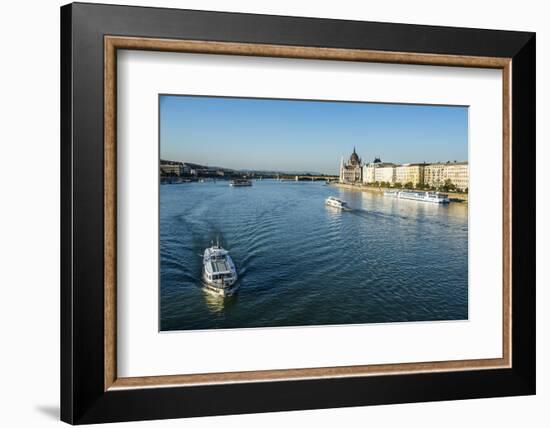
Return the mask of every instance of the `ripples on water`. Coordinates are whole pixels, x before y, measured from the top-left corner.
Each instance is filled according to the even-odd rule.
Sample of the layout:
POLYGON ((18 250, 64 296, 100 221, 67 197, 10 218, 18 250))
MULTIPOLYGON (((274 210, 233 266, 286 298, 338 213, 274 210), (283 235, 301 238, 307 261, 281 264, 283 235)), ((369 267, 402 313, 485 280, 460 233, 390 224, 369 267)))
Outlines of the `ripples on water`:
POLYGON ((376 193, 344 190, 318 182, 281 182, 265 180, 254 182, 252 187, 233 188, 225 181, 160 186, 160 298, 161 330, 236 328, 468 319, 468 204, 458 203, 440 205, 386 198, 376 193), (229 250, 239 272, 240 290, 234 297, 224 299, 210 295, 201 289, 202 252, 218 236, 222 245, 229 250), (332 194, 349 202, 352 211, 341 212, 325 206, 323 201, 332 194))

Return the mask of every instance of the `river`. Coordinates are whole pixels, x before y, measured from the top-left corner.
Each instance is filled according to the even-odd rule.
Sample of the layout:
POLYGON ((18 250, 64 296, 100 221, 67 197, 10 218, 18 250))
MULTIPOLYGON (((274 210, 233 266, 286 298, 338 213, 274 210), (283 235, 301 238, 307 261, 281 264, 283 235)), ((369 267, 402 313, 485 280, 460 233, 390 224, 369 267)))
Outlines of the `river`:
POLYGON ((162 331, 175 330, 237 328, 447 320, 468 319, 468 204, 455 202, 445 205, 389 198, 377 193, 342 189, 319 182, 301 182, 266 180, 253 182, 253 187, 232 188, 223 180, 213 182, 160 185, 160 327, 162 331), (201 287, 202 252, 216 238, 230 253, 237 267, 240 285, 237 295, 225 299, 205 293, 201 287), (342 212, 325 206, 323 201, 332 194, 349 202, 351 210, 342 212))

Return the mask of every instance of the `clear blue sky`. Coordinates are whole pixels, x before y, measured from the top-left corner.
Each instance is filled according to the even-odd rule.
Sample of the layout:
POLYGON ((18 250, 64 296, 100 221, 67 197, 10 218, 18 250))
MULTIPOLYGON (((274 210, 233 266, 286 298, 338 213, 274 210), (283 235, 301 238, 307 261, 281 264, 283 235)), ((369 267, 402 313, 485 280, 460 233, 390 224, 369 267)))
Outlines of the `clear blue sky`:
POLYGON ((348 159, 355 145, 359 155, 367 162, 379 157, 386 162, 403 163, 412 162, 459 161, 468 160, 468 107, 312 101, 160 95, 160 145, 161 159, 187 162, 238 169, 254 169, 292 171, 309 171, 337 174, 341 155, 348 159))

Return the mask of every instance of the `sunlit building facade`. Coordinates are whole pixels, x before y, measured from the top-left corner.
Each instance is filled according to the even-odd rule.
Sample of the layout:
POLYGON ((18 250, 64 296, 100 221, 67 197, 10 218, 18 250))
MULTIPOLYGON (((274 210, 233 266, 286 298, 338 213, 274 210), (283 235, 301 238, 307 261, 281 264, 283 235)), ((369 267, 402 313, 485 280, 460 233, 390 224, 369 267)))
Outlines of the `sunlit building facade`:
POLYGON ((426 165, 424 171, 424 183, 428 186, 435 188, 445 185, 447 182, 452 184, 458 189, 456 190, 465 191, 469 186, 469 177, 468 162, 447 162, 445 163, 435 163, 426 165))
POLYGON ((469 179, 468 162, 461 162, 417 163, 397 164, 382 162, 380 158, 375 158, 373 162, 363 164, 355 149, 346 163, 342 157, 340 165, 340 171, 339 178, 341 183, 371 185, 376 183, 393 186, 397 184, 403 186, 410 184, 416 188, 433 188, 437 189, 449 184, 454 185, 458 191, 467 191, 469 179))
POLYGON ((425 164, 403 164, 395 167, 395 182, 400 183, 404 185, 411 182, 414 187, 418 187, 418 185, 424 183, 424 172, 425 164))
POLYGON ((395 169, 396 165, 392 163, 381 162, 380 158, 376 158, 373 162, 363 166, 363 183, 367 184, 371 184, 377 182, 379 183, 383 182, 391 184, 395 183, 395 169))

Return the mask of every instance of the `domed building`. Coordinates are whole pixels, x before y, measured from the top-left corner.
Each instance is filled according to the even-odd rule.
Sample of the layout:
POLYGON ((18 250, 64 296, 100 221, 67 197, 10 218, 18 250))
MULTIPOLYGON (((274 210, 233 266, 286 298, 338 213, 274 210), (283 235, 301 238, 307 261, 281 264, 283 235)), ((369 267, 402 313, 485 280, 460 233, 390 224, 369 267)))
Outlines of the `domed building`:
POLYGON ((361 183, 362 181, 362 175, 363 165, 361 159, 356 152, 355 148, 354 146, 353 152, 348 160, 345 164, 343 158, 341 159, 340 168, 340 173, 339 177, 341 183, 350 183, 348 184, 361 183))

